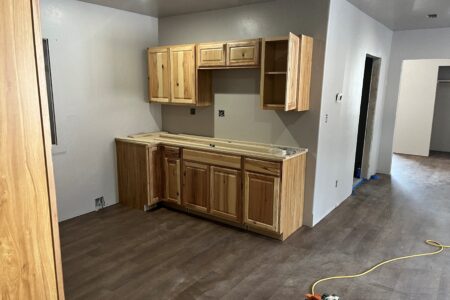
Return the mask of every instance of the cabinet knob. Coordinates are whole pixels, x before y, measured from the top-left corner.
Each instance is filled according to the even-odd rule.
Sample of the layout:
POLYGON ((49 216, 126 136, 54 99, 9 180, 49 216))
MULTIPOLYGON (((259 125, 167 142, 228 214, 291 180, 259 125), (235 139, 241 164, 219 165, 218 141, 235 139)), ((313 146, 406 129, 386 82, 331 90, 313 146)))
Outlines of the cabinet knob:
POLYGON ((246 56, 245 55, 245 53, 242 53, 242 57, 246 56))
POLYGON ((177 81, 176 86, 179 86, 179 83, 177 81))

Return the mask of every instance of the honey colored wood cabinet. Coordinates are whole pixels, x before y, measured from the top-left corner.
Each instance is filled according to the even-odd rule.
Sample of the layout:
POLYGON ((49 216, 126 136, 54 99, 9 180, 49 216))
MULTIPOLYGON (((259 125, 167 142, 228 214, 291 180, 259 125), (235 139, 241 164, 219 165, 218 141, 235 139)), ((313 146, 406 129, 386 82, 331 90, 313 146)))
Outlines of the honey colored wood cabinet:
POLYGON ((254 40, 251 40, 232 42, 227 43, 227 66, 259 66, 259 60, 260 42, 259 38, 254 40))
POLYGON ((209 165, 186 161, 183 164, 183 205, 188 208, 202 212, 208 212, 209 190, 209 165))
POLYGON ((184 46, 174 46, 169 48, 170 60, 170 75, 171 97, 171 102, 181 104, 196 104, 196 78, 195 55, 195 45, 186 45, 184 46))
POLYGON ((280 178, 274 176, 249 172, 245 171, 244 194, 244 222, 249 226, 261 229, 275 232, 279 232, 279 208, 280 186, 280 178))
POLYGON ((197 67, 211 67, 226 66, 226 57, 225 53, 226 45, 225 43, 203 43, 197 45, 197 67))
POLYGON ((213 166, 211 166, 210 173, 211 173, 210 194, 210 213, 215 216, 235 222, 240 222, 242 218, 241 199, 241 171, 232 169, 213 166))
POLYGON ((160 200, 161 194, 161 180, 160 175, 161 171, 160 162, 160 151, 157 146, 120 141, 116 141, 117 166, 118 178, 119 202, 127 206, 139 209, 145 209, 149 206, 156 204, 160 200))
POLYGON ((164 151, 164 156, 163 160, 164 170, 164 198, 166 201, 170 201, 175 203, 181 205, 181 171, 180 167, 181 161, 179 157, 172 155, 165 146, 164 151))
POLYGON ((263 39, 262 48, 261 81, 260 88, 262 108, 265 109, 291 111, 289 110, 303 111, 309 109, 309 105, 311 78, 311 74, 313 43, 313 38, 304 35, 298 36, 294 34, 290 33, 288 37, 283 38, 263 39))
POLYGON ((169 57, 169 49, 165 47, 154 48, 148 49, 148 57, 149 91, 149 95, 150 101, 155 102, 167 103, 170 99, 170 91, 169 89, 170 85, 169 70, 170 72, 169 57))

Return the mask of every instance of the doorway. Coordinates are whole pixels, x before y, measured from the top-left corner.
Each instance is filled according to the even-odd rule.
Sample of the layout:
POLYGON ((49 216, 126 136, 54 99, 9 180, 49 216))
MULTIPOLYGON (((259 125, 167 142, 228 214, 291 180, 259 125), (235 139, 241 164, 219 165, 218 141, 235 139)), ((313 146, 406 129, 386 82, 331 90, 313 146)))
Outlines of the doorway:
POLYGON ((369 178, 371 174, 369 169, 371 146, 373 135, 374 120, 378 87, 379 76, 381 63, 381 59, 370 55, 366 55, 363 83, 358 128, 356 148, 354 171, 354 183, 357 184, 364 179, 369 178))

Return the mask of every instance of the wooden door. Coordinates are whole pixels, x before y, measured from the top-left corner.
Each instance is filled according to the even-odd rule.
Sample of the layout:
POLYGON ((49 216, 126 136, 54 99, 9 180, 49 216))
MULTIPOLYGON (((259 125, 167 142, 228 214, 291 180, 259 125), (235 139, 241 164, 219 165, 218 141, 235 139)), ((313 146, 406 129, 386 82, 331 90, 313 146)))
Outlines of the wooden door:
POLYGON ((170 63, 171 73, 170 71, 171 78, 170 82, 171 86, 171 103, 188 104, 196 104, 196 79, 195 56, 195 45, 188 45, 186 46, 178 46, 170 47, 170 63))
POLYGON ((188 208, 199 211, 204 212, 208 212, 209 184, 209 166, 204 164, 197 163, 186 161, 183 164, 183 174, 184 178, 183 183, 183 205, 188 208))
POLYGON ((226 59, 225 52, 226 44, 222 43, 203 43, 197 45, 197 67, 222 66, 226 66, 226 59))
POLYGON ((57 213, 51 149, 51 140, 46 89, 42 39, 40 30, 39 5, 38 0, 1 0, 0 5, 0 19, 3 23, 0 27, 0 173, 0 299, 64 299, 57 213))
POLYGON ((227 66, 255 66, 259 65, 259 57, 260 39, 256 40, 252 40, 235 42, 227 43, 227 66))
POLYGON ((148 49, 148 64, 149 86, 149 98, 151 102, 160 102, 165 103, 169 102, 170 96, 169 81, 170 83, 169 72, 170 68, 169 63, 169 52, 168 48, 162 47, 152 48, 148 49))
POLYGON ((288 46, 287 68, 286 83, 285 106, 284 110, 286 111, 293 110, 297 108, 297 99, 299 75, 299 62, 300 42, 300 38, 292 33, 289 33, 288 46))
POLYGON ((237 222, 241 222, 241 172, 237 170, 212 166, 211 171, 210 198, 210 213, 218 217, 237 222))
POLYGON ((164 162, 165 194, 165 200, 174 202, 181 205, 180 188, 180 159, 176 158, 171 158, 165 157, 164 162))
POLYGON ((250 226, 261 229, 277 232, 279 231, 279 208, 280 186, 280 181, 279 177, 267 175, 258 174, 250 172, 245 172, 245 179, 244 188, 245 192, 244 203, 244 223, 250 226))

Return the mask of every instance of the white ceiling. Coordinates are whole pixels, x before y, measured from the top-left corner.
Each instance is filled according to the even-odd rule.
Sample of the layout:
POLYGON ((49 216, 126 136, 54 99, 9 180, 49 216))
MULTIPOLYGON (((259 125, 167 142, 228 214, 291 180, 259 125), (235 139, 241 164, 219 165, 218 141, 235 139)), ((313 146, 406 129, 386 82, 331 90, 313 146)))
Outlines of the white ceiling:
POLYGON ((450 0, 346 0, 364 12, 393 30, 397 30, 420 29, 429 28, 450 27, 450 0), (434 13, 438 14, 437 19, 431 19, 426 16, 429 14, 433 14, 434 13))
POLYGON ((114 8, 133 12, 156 17, 164 17, 211 10, 233 7, 255 3, 273 1, 271 0, 79 0, 81 1, 106 6, 114 8))

